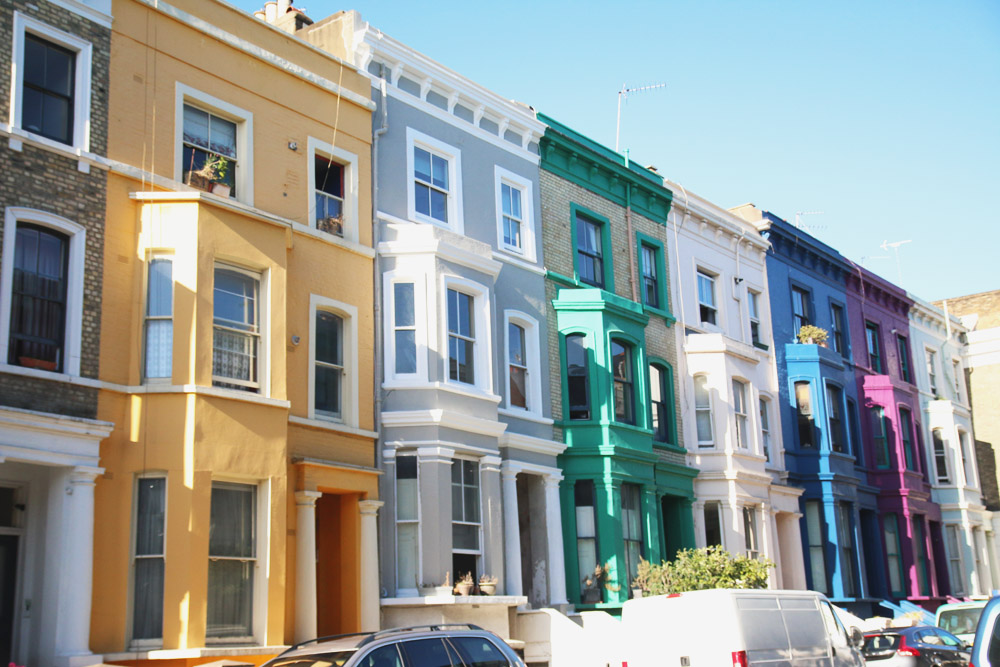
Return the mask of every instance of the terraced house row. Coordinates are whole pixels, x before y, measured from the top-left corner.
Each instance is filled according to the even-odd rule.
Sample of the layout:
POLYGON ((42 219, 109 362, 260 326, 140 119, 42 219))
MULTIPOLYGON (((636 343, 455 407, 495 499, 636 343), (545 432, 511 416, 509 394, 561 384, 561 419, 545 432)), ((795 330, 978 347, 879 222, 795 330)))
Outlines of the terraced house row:
POLYGON ((723 209, 525 104, 508 100, 398 41, 350 10, 316 21, 284 0, 250 16, 218 0, 6 0, 0 7, 0 208, 0 662, 81 667, 95 663, 187 667, 224 660, 257 665, 289 644, 317 636, 419 623, 474 622, 499 632, 536 665, 603 664, 601 637, 629 597, 640 559, 669 561, 680 549, 712 545, 773 560, 772 587, 818 589, 862 616, 878 612, 882 599, 934 606, 948 598, 986 594, 998 586, 995 389, 999 301, 994 292, 932 305, 878 277, 779 217, 754 205, 723 209), (798 336, 806 324, 828 331, 826 343, 798 336))

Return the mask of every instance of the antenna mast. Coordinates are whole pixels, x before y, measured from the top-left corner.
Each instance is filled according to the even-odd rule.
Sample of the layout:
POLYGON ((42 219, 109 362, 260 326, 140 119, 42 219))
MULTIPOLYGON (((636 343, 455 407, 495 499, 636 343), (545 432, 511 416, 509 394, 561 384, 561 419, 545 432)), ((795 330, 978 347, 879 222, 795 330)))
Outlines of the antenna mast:
POLYGON ((885 239, 879 247, 884 251, 888 251, 891 247, 895 253, 895 257, 897 268, 897 284, 902 287, 902 280, 901 267, 899 255, 899 246, 912 242, 912 240, 905 240, 894 242, 889 242, 885 239))
POLYGON ((627 87, 623 82, 621 89, 618 92, 617 119, 616 129, 615 152, 619 153, 619 144, 621 113, 621 106, 623 97, 627 100, 627 96, 631 93, 636 93, 649 90, 666 87, 666 83, 661 83, 632 88, 627 87))

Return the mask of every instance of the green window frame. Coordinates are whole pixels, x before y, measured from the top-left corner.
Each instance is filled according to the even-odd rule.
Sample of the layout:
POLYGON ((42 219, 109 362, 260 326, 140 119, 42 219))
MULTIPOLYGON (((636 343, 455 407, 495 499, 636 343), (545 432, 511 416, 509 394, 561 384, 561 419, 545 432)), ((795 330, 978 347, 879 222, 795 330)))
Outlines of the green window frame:
POLYGON ((660 241, 650 236, 640 233, 636 233, 636 248, 637 266, 640 288, 640 300, 645 310, 661 316, 668 320, 668 325, 672 324, 674 320, 670 306, 668 285, 669 275, 666 265, 666 256, 664 244, 660 241), (650 297, 650 292, 655 293, 655 302, 650 297), (646 265, 652 260, 652 268, 646 265))
POLYGON ((918 577, 918 595, 922 596, 926 596, 930 595, 930 589, 927 536, 925 520, 923 515, 914 515, 912 519, 912 523, 914 539, 914 550, 916 557, 916 566, 918 577))
POLYGON ((877 374, 883 374, 883 369, 880 335, 880 329, 877 324, 870 322, 866 322, 865 324, 868 355, 870 368, 877 374))
POLYGON ((904 585, 903 568, 899 535, 899 527, 896 513, 887 513, 883 520, 883 528, 886 551, 886 559, 889 577, 890 591, 894 597, 904 597, 904 585))
POLYGON ((655 443, 678 446, 676 414, 675 408, 674 375, 672 366, 661 359, 653 358, 649 364, 650 398, 651 418, 650 425, 653 430, 655 443))
MULTIPOLYGON (((571 204, 570 208, 574 279, 577 284, 603 289, 609 292, 614 292, 614 278, 612 261, 610 223, 608 218, 577 204, 571 204), (581 275, 581 250, 579 234, 579 221, 583 221, 600 227, 600 275, 594 277, 593 282, 582 280, 581 275)), ((590 250, 584 252, 584 256, 592 256, 590 250)))
POLYGON ((880 406, 872 406, 870 410, 872 433, 872 438, 875 451, 875 457, 876 467, 882 469, 890 468, 891 460, 888 438, 888 431, 884 409, 880 406))
POLYGON ((913 471, 919 471, 914 449, 913 436, 913 426, 912 415, 909 409, 900 406, 899 411, 899 425, 900 435, 903 447, 906 469, 913 471))

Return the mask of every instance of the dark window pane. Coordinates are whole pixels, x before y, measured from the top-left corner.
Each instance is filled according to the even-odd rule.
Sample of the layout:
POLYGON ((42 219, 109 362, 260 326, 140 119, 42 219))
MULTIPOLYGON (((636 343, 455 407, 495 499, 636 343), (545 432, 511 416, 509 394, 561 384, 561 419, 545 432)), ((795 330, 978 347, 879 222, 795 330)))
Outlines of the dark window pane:
POLYGON ((23 128, 62 143, 71 143, 73 138, 73 113, 74 73, 76 53, 31 34, 25 34, 23 96, 21 122, 23 128))
POLYGON ((411 667, 452 667, 453 663, 448 651, 442 640, 437 638, 401 642, 399 646, 406 657, 407 665, 411 667))

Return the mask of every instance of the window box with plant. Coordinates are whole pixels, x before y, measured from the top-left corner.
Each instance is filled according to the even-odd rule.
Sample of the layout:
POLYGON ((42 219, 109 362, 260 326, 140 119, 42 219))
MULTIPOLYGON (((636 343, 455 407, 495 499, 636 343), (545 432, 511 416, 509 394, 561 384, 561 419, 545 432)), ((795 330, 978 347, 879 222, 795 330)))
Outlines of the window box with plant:
POLYGON ((225 197, 230 197, 232 192, 233 178, 231 172, 231 160, 220 155, 209 155, 200 168, 189 173, 188 184, 198 189, 225 197))
POLYGON ((817 344, 826 347, 829 333, 824 329, 811 324, 807 324, 800 327, 797 336, 798 342, 804 344, 817 344))

